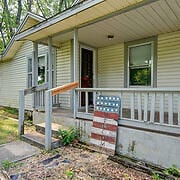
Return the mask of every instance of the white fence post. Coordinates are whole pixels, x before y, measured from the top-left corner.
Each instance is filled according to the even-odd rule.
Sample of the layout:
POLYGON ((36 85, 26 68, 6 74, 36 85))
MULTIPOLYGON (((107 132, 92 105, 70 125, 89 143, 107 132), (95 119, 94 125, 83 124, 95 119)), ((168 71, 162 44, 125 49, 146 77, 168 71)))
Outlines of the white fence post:
POLYGON ((45 148, 46 150, 50 150, 51 148, 51 132, 52 134, 51 130, 52 114, 52 100, 51 91, 46 91, 45 94, 45 148))
POLYGON ((20 90, 19 93, 19 114, 18 129, 18 134, 19 136, 23 134, 24 134, 24 116, 25 102, 24 90, 20 90))

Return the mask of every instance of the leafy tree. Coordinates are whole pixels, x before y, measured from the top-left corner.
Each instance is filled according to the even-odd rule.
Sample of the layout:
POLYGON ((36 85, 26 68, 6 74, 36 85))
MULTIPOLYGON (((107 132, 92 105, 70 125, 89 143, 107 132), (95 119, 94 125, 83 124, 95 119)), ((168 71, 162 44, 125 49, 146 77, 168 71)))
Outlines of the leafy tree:
POLYGON ((33 13, 38 14, 46 18, 48 18, 56 14, 61 12, 66 9, 72 6, 73 2, 78 0, 16 0, 18 1, 10 0, 0 0, 0 54, 2 53, 8 44, 8 43, 14 34, 21 21, 25 15, 28 11, 33 13))

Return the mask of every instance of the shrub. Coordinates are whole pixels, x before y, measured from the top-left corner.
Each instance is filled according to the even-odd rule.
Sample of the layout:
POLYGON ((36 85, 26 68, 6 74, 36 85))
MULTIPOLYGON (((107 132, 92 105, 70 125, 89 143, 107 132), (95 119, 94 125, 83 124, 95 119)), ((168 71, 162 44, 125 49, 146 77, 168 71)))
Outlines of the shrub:
POLYGON ((67 130, 63 130, 59 129, 58 132, 59 135, 62 139, 62 144, 65 145, 71 144, 74 140, 78 138, 79 132, 78 130, 74 128, 71 128, 67 130))

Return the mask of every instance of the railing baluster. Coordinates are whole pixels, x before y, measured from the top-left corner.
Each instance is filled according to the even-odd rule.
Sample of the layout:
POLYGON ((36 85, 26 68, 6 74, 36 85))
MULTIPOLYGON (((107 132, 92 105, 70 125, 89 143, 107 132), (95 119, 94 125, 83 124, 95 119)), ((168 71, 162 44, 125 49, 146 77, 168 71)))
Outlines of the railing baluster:
POLYGON ((164 122, 164 99, 165 95, 163 92, 160 96, 160 121, 159 119, 160 124, 163 124, 164 122))
POLYGON ((144 121, 147 121, 148 115, 147 117, 148 113, 148 94, 149 93, 145 92, 144 97, 144 119, 143 117, 144 121))
POLYGON ((173 95, 171 92, 168 96, 168 123, 172 125, 173 125, 173 95))
POLYGON ((132 91, 131 98, 131 119, 135 120, 134 119, 134 100, 135 96, 134 98, 135 93, 133 92, 132 91))
POLYGON ((93 92, 93 99, 94 111, 96 110, 96 92, 97 91, 93 92))
POLYGON ((178 95, 178 112, 177 110, 178 114, 178 125, 180 125, 180 92, 178 95))
POLYGON ((121 108, 120 113, 120 118, 123 118, 123 94, 122 90, 120 94, 121 100, 121 107, 120 110, 121 108))
POLYGON ((141 122, 142 118, 142 110, 141 99, 142 97, 141 92, 138 92, 138 120, 140 120, 141 122))
POLYGON ((156 96, 155 92, 152 93, 151 102, 151 107, 150 118, 150 122, 154 123, 152 122, 154 122, 155 112, 155 104, 156 96))
POLYGON ((88 101, 89 97, 88 96, 88 91, 86 91, 85 94, 85 112, 88 113, 88 101))

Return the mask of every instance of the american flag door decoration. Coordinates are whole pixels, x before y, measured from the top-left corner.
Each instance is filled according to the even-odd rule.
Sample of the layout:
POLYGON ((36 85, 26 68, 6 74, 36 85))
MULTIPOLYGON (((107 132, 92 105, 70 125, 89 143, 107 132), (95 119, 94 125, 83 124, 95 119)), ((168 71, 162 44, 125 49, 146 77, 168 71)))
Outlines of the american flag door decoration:
POLYGON ((116 96, 103 96, 101 95, 97 97, 96 102, 96 108, 94 114, 93 122, 91 132, 91 144, 95 145, 99 147, 108 152, 115 153, 116 141, 118 126, 118 121, 120 113, 120 108, 121 104, 120 101, 120 97, 116 96))

